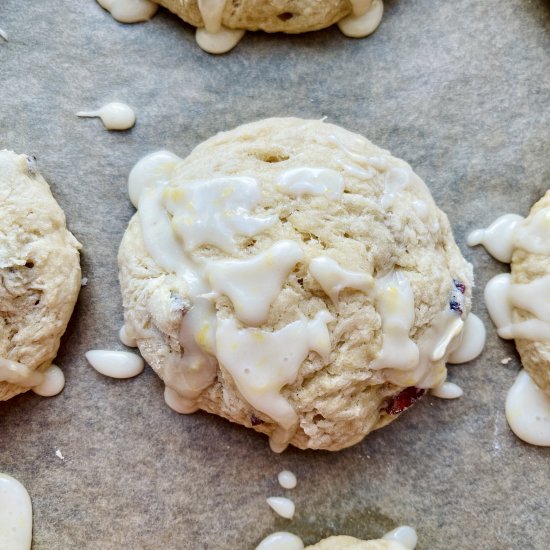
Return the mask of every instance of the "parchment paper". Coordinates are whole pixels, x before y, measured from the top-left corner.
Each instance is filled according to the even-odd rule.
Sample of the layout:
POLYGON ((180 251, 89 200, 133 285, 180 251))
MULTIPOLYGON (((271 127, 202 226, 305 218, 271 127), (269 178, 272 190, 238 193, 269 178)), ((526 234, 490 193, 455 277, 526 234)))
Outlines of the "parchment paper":
POLYGON ((465 247, 466 233, 509 211, 524 214, 550 185, 550 4, 543 0, 386 0, 384 20, 375 35, 362 41, 344 38, 336 28, 301 36, 248 34, 231 54, 214 58, 195 46, 193 29, 163 10, 148 24, 119 25, 92 0, 1 0, 0 23, 10 42, 0 41, 0 147, 37 155, 41 170, 67 215, 69 226, 83 244, 82 267, 89 284, 84 287, 57 360, 68 380, 63 394, 47 400, 30 393, 0 404, 0 468, 25 484, 34 504, 34 549, 252 549, 268 533, 283 529, 298 533, 308 544, 335 532, 373 538, 402 523, 418 529, 419 549, 547 549, 550 545, 550 450, 521 443, 509 430, 504 415, 504 398, 520 367, 513 345, 498 339, 481 300, 485 282, 507 269, 480 250, 465 247), (123 349, 116 334, 123 318, 116 269, 117 246, 133 210, 126 194, 126 177, 141 155, 166 147, 182 157, 212 133, 268 116, 322 117, 362 134, 411 163, 450 218, 462 250, 475 266, 477 281, 475 312, 485 321, 489 336, 484 354, 470 365, 451 367, 450 379, 463 387, 466 395, 452 402, 426 397, 396 422, 352 448, 336 453, 289 450, 279 456, 271 452, 264 437, 205 413, 181 417, 163 404, 163 386, 150 369, 136 379, 120 381, 103 378, 86 363, 84 353, 91 348, 123 349), (111 100, 125 101, 135 109, 139 121, 130 132, 108 133, 98 120, 77 119, 75 111, 98 107, 111 100), (293 522, 276 517, 264 501, 267 496, 284 494, 275 477, 285 467, 297 473, 299 484, 290 494, 298 510, 293 522))

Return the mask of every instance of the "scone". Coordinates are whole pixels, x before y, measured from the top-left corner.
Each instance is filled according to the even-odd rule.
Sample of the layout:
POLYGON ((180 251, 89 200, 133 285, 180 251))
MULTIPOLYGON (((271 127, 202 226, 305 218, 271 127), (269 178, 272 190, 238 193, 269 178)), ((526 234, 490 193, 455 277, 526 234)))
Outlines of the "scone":
POLYGON ((512 257, 511 265, 512 283, 519 286, 514 287, 514 301, 513 320, 516 326, 510 330, 515 334, 515 342, 524 367, 539 387, 550 397, 550 229, 550 191, 532 207, 528 217, 516 229, 515 247, 512 257), (527 248, 522 247, 522 242, 527 244, 527 248))
POLYGON ((332 536, 313 545, 305 547, 305 550, 409 550, 400 542, 382 539, 365 541, 348 536, 332 536))
POLYGON ((273 450, 281 451, 289 443, 301 448, 336 450, 355 444, 371 431, 390 423, 429 388, 441 386, 446 376, 445 358, 459 344, 464 321, 471 309, 472 270, 454 242, 447 217, 436 206, 424 182, 404 163, 360 136, 321 121, 284 118, 264 120, 218 134, 197 147, 184 161, 164 151, 141 160, 130 174, 130 195, 138 208, 125 233, 119 251, 119 267, 127 333, 136 338, 141 353, 166 384, 166 400, 175 410, 188 413, 200 408, 269 435, 273 450))
POLYGON ((300 33, 322 29, 337 22, 344 35, 357 38, 369 35, 378 27, 383 14, 383 0, 271 0, 267 2, 263 0, 153 0, 97 0, 100 5, 111 12, 112 16, 122 22, 140 22, 151 18, 156 10, 156 3, 164 6, 188 23, 197 27, 196 39, 199 46, 210 53, 225 53, 237 44, 247 30, 253 31, 262 30, 267 32, 300 33))
POLYGON ((6 400, 43 382, 43 373, 52 363, 74 307, 81 284, 79 257, 80 244, 66 228, 64 213, 54 199, 46 182, 38 172, 35 158, 3 150, 0 155, 0 400, 6 400))

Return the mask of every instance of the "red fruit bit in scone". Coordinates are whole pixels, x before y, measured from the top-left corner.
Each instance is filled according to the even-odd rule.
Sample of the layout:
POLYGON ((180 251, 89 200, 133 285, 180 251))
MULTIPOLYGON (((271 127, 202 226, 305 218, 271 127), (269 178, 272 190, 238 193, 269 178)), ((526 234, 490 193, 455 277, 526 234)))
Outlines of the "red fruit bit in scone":
POLYGON ((409 387, 390 399, 384 411, 389 414, 399 414, 411 406, 415 402, 421 398, 426 392, 426 390, 413 387, 409 387))

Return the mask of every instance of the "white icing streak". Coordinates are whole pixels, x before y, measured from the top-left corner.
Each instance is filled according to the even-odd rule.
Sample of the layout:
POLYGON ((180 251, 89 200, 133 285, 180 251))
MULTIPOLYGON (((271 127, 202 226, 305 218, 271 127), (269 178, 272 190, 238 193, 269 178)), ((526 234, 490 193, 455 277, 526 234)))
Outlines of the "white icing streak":
POLYGON ((8 36, 6 32, 1 29, 0 30, 0 39, 1 37, 4 41, 8 42, 8 36))
POLYGON ((283 284, 288 275, 296 264, 304 258, 304 254, 299 245, 293 241, 281 240, 265 251, 248 259, 238 260, 229 260, 210 262, 206 269, 206 276, 213 290, 229 297, 234 307, 237 318, 244 323, 253 326, 262 325, 267 319, 269 308, 280 292, 283 284))
POLYGON ((491 319, 497 328, 497 332, 500 337, 505 339, 522 338, 535 341, 550 341, 550 276, 546 276, 526 284, 512 284, 511 274, 500 274, 490 280, 485 289, 485 300, 491 319), (513 322, 513 310, 514 306, 529 312, 535 317, 519 322, 513 322))
POLYGON ((336 199, 342 196, 344 185, 344 180, 341 174, 332 169, 320 168, 300 167, 287 170, 281 173, 277 179, 277 189, 281 192, 288 195, 299 197, 306 195, 324 195, 332 199, 336 199))
POLYGON ((505 410, 507 420, 511 429, 520 439, 534 445, 545 446, 550 446, 550 398, 535 384, 526 371, 522 370, 507 395, 505 410))
POLYGON ((295 505, 293 501, 287 498, 283 497, 270 497, 266 499, 269 506, 279 515, 284 518, 288 519, 292 519, 294 515, 295 511, 295 505))
POLYGON ((417 366, 419 359, 419 351, 417 346, 409 337, 409 332, 414 323, 414 297, 408 280, 404 274, 399 271, 395 271, 376 281, 376 308, 381 318, 382 328, 382 347, 377 358, 371 363, 370 368, 377 370, 389 368, 403 370, 412 370, 417 366))
POLYGON ((325 256, 315 258, 310 261, 308 269, 310 274, 317 280, 325 292, 335 304, 338 300, 339 294, 344 288, 351 288, 365 292, 370 291, 373 287, 374 281, 371 275, 367 273, 348 270, 343 268, 334 260, 325 256))
POLYGON ((106 376, 119 379, 124 379, 134 377, 142 372, 144 367, 144 362, 141 357, 133 353, 123 351, 101 350, 91 350, 85 353, 85 357, 95 370, 106 376))
POLYGON ((99 110, 93 111, 82 111, 75 113, 79 117, 99 117, 102 121, 106 129, 111 130, 126 130, 134 126, 136 119, 134 111, 126 104, 118 102, 113 102, 103 106, 99 110))
POLYGON ((261 194, 256 180, 248 177, 220 177, 208 180, 188 182, 177 187, 169 186, 164 191, 164 204, 172 216, 172 227, 183 241, 184 247, 188 252, 206 243, 214 245, 228 253, 235 252, 235 235, 251 237, 271 227, 277 220, 276 216, 264 217, 252 216, 250 212, 259 202, 261 194))
POLYGON ((469 246, 483 245, 486 249, 493 257, 502 262, 510 263, 514 246, 514 231, 518 225, 524 218, 521 216, 513 214, 506 214, 496 219, 488 228, 476 230, 469 234, 467 241, 469 246))
POLYGON ((6 474, 0 473, 0 547, 4 550, 28 550, 31 548, 32 536, 32 504, 28 493, 23 485, 18 481, 12 477, 6 474))
POLYGON ((338 22, 338 26, 343 34, 349 37, 356 38, 361 38, 369 35, 376 30, 379 25, 383 15, 383 4, 382 0, 373 0, 368 3, 364 1, 354 3, 355 6, 362 5, 367 7, 365 13, 357 13, 356 8, 352 14, 342 19, 338 22))
POLYGON ((409 526, 400 526, 395 529, 387 533, 383 537, 383 539, 388 540, 399 542, 401 544, 408 550, 415 550, 417 543, 417 535, 415 529, 409 526))
POLYGON ((303 550, 304 545, 300 538, 293 534, 286 532, 276 532, 262 540, 255 550, 303 550))
POLYGON ((62 370, 58 366, 51 364, 44 373, 44 379, 40 384, 32 388, 32 390, 35 394, 46 397, 51 397, 59 394, 63 389, 65 385, 65 378, 62 370))
POLYGON ((142 158, 135 164, 130 173, 128 179, 128 190, 131 202, 137 209, 141 195, 145 190, 151 187, 156 187, 164 185, 169 182, 173 175, 177 164, 182 159, 169 151, 162 150, 149 154, 142 158))
POLYGON ((514 243, 516 247, 535 254, 550 254, 550 208, 542 208, 527 219, 518 224, 514 232, 514 243))
POLYGON ((441 398, 446 399, 453 399, 461 397, 463 394, 463 390, 457 384, 450 382, 445 382, 437 387, 430 390, 431 395, 441 398))
POLYGON ((158 4, 149 0, 97 0, 98 4, 111 13, 112 17, 119 22, 128 23, 133 23, 145 21, 151 19, 158 9, 158 4))
POLYGON ((31 387, 36 386, 42 383, 44 379, 44 374, 33 370, 21 363, 0 357, 0 381, 8 382, 14 384, 26 387, 31 387))
POLYGON ((119 338, 122 343, 128 347, 134 348, 137 347, 137 341, 135 337, 129 333, 127 326, 123 324, 119 330, 119 338))
POLYGON ((393 167, 385 173, 384 180, 384 192, 381 201, 383 208, 387 210, 394 206, 395 201, 398 200, 402 192, 409 184, 411 171, 398 167, 393 167))
POLYGON ((222 27, 222 17, 226 2, 226 0, 198 0, 198 6, 205 25, 205 29, 210 33, 216 33, 220 31, 222 27))
POLYGON ((447 359, 447 362, 453 364, 459 364, 471 361, 480 355, 484 348, 486 339, 486 331, 483 323, 479 317, 470 312, 464 323, 464 327, 460 339, 457 343, 457 347, 452 350, 447 359))
POLYGON ((278 475, 278 481, 281 486, 286 489, 291 489, 295 488, 297 484, 297 480, 296 475, 292 472, 288 470, 282 470, 278 475))
POLYGON ((232 376, 240 393, 253 407, 274 419, 282 429, 272 437, 272 447, 282 450, 288 443, 298 420, 296 413, 286 398, 280 394, 280 389, 294 381, 301 365, 310 351, 316 351, 326 362, 330 349, 330 335, 326 325, 332 318, 327 311, 321 311, 311 320, 301 319, 290 324, 277 331, 269 332, 256 329, 239 329, 234 319, 219 320, 216 336, 217 352, 219 362, 232 376))

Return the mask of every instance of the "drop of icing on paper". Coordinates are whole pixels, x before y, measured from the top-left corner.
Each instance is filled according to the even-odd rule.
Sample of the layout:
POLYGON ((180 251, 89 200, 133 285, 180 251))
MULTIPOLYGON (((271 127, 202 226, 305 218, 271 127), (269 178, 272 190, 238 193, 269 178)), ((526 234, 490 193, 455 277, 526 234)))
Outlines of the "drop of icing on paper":
POLYGON ((262 540, 255 550, 304 550, 304 545, 301 539, 292 533, 284 532, 276 532, 262 540))
POLYGON ((297 484, 297 480, 296 475, 292 472, 288 470, 282 470, 278 475, 278 481, 281 486, 286 489, 291 489, 295 488, 297 484))
POLYGON ((134 111, 126 104, 118 102, 113 102, 105 105, 98 110, 94 111, 80 111, 76 113, 76 116, 81 117, 92 118, 99 117, 102 121, 106 129, 120 131, 129 129, 134 126, 136 119, 134 111))
POLYGON ((32 388, 32 390, 35 394, 46 397, 54 396, 60 393, 63 389, 65 385, 65 378, 62 370, 52 363, 44 373, 44 379, 39 385, 32 388))
POLYGON ((382 0, 372 0, 367 9, 364 13, 357 13, 355 12, 339 21, 338 26, 341 32, 348 37, 356 38, 360 38, 368 36, 376 30, 380 23, 382 18, 384 9, 382 0))
POLYGON ((294 515, 295 511, 295 505, 293 501, 287 498, 283 497, 270 497, 266 499, 269 506, 279 515, 284 518, 288 519, 292 519, 294 515))
POLYGON ((443 384, 435 388, 430 389, 430 392, 433 396, 444 399, 453 399, 461 397, 463 394, 463 390, 458 385, 451 382, 444 382, 443 384))
POLYGON ((505 412, 508 423, 513 432, 522 440, 533 445, 544 446, 550 446, 550 399, 533 381, 526 370, 521 370, 515 382, 509 391, 506 399, 505 412))
POLYGON ((447 362, 451 364, 459 364, 471 361, 480 355, 485 346, 486 336, 485 326, 479 317, 471 312, 466 319, 462 333, 462 337, 457 348, 453 350, 447 358, 447 362))
POLYGON ((29 494, 21 483, 12 477, 6 474, 0 473, 0 548, 7 550, 30 550, 32 541, 32 506, 29 494))
POLYGON ((182 159, 169 151, 162 150, 147 155, 139 160, 134 166, 131 171, 128 178, 128 190, 130 199, 134 207, 138 208, 139 201, 144 191, 149 188, 164 185, 169 182, 174 173, 176 166, 182 159))
POLYGON ((4 41, 8 42, 8 36, 6 32, 1 29, 0 30, 0 39, 1 37, 4 41))
POLYGON ((417 534, 414 528, 407 526, 400 526, 395 529, 385 534, 382 538, 386 540, 396 541, 403 545, 407 550, 415 550, 417 543, 417 534))
POLYGON ((144 362, 141 357, 131 352, 107 350, 91 350, 85 353, 85 357, 95 370, 104 375, 112 378, 123 379, 130 378, 136 376, 142 372, 144 368, 144 362))
POLYGON ((124 23, 134 23, 146 21, 152 18, 158 10, 158 4, 149 0, 97 0, 98 4, 106 10, 110 12, 113 18, 118 21, 124 23))

